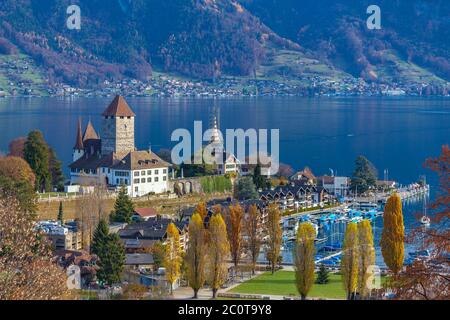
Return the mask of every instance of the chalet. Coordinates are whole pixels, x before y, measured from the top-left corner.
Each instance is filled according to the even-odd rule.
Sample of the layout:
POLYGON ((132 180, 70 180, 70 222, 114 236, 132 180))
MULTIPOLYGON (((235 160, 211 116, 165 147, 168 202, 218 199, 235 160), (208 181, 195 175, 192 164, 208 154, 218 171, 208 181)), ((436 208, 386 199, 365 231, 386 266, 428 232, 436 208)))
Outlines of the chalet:
POLYGON ((157 217, 158 213, 154 208, 146 207, 144 208, 136 208, 132 217, 135 220, 141 220, 146 221, 150 219, 150 218, 154 218, 157 217))

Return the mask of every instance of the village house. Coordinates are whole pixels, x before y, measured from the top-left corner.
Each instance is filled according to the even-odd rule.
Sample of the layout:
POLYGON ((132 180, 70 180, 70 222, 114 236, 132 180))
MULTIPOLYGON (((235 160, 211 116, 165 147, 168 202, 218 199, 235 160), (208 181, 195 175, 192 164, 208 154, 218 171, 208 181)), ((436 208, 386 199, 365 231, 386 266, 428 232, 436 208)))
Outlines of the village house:
POLYGON ((82 249, 82 236, 81 231, 78 227, 76 221, 67 222, 66 224, 62 224, 58 221, 41 221, 37 223, 36 229, 42 232, 51 244, 54 251, 63 250, 78 250, 82 249))
POLYGON ((75 145, 73 149, 73 163, 69 165, 70 169, 70 185, 75 186, 89 186, 104 185, 111 189, 117 190, 120 186, 125 186, 130 197, 139 197, 150 194, 160 194, 168 191, 169 169, 171 165, 161 159, 150 150, 135 150, 135 114, 122 96, 117 96, 102 114, 102 134, 101 139, 91 122, 89 121, 82 135, 81 119, 79 122, 75 145))
POLYGON ((141 253, 148 252, 158 240, 165 244, 167 237, 167 228, 169 224, 173 222, 178 229, 180 236, 180 246, 183 251, 186 249, 186 245, 188 241, 188 224, 184 222, 173 221, 170 219, 163 218, 158 216, 150 218, 146 221, 131 224, 122 229, 118 233, 126 249, 127 253, 141 253))
POLYGON ((349 191, 350 184, 350 180, 348 177, 326 176, 321 176, 316 178, 317 182, 317 185, 325 188, 328 192, 329 193, 337 197, 344 197, 348 195, 349 191))
POLYGON ((151 218, 155 218, 158 214, 158 213, 154 208, 146 207, 144 208, 135 208, 132 218, 134 220, 142 221, 146 221, 150 219, 151 218))

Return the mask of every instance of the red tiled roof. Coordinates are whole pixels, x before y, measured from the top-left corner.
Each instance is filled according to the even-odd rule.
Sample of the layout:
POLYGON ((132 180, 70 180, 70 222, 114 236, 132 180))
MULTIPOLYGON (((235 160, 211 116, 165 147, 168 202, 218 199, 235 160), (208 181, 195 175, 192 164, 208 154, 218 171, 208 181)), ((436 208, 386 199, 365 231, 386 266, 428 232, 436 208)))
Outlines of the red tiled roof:
POLYGON ((129 117, 133 117, 136 115, 135 114, 129 106, 126 101, 122 96, 117 95, 108 107, 103 113, 102 115, 105 116, 110 116, 129 117))
POLYGON ((152 217, 157 216, 158 213, 157 212, 154 208, 146 207, 148 208, 137 208, 134 210, 136 214, 137 214, 142 217, 152 217))

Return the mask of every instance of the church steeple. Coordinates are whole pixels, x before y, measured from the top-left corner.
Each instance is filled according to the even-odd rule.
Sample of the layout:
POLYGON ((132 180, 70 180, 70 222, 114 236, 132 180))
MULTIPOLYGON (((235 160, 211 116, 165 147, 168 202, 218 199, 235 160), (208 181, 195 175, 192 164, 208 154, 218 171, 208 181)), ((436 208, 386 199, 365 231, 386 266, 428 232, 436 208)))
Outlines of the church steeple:
POLYGON ((81 118, 79 118, 78 123, 78 125, 76 139, 75 145, 73 149, 76 150, 83 150, 84 148, 83 142, 84 140, 82 136, 82 131, 81 118))
POLYGON ((83 141, 91 140, 95 140, 99 139, 99 138, 90 120, 89 121, 85 130, 83 137, 83 141))

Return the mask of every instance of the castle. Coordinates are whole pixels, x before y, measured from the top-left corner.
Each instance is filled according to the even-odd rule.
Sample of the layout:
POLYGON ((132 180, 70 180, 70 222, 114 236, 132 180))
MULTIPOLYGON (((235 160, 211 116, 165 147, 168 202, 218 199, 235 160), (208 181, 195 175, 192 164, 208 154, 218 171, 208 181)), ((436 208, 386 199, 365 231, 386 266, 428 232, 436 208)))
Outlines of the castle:
POLYGON ((102 134, 101 139, 90 120, 82 134, 81 120, 79 120, 75 144, 73 151, 73 163, 69 165, 71 185, 90 186, 102 185, 116 189, 121 186, 125 186, 132 197, 138 197, 153 193, 163 193, 168 191, 169 169, 171 165, 161 159, 150 150, 138 151, 135 147, 135 114, 122 96, 116 96, 111 103, 102 114, 102 134))

